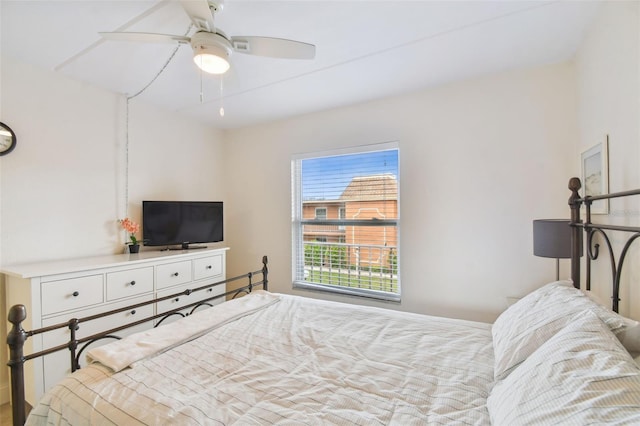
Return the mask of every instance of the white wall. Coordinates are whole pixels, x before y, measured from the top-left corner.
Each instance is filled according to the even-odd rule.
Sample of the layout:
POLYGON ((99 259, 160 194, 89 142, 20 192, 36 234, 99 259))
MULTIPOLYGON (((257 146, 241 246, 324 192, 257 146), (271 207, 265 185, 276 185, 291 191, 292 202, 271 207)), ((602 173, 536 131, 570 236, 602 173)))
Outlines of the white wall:
POLYGON ((131 215, 136 218, 141 218, 141 200, 224 201, 226 192, 225 163, 222 151, 223 143, 222 132, 192 121, 179 118, 176 114, 152 108, 147 105, 131 104, 131 113, 129 191, 130 195, 129 210, 131 215))
MULTIPOLYGON (((576 156, 581 152, 600 142, 609 134, 609 160, 610 192, 640 188, 640 2, 609 2, 604 4, 586 36, 578 53, 576 62, 579 102, 579 125, 580 135, 576 156)), ((621 287, 621 312, 636 319, 640 319, 640 266, 640 242, 636 242, 625 264, 621 287)), ((640 215, 640 196, 623 200, 611 200, 610 214, 594 216, 594 222, 624 224, 637 226, 640 215)), ((593 290, 606 299, 611 296, 610 287, 611 276, 608 261, 595 262, 593 290)), ((623 244, 621 235, 613 238, 614 251, 619 254, 623 244)), ((604 250, 603 257, 608 257, 608 253, 604 250)))
MULTIPOLYGON (((517 296, 554 279, 555 262, 532 256, 532 219, 569 216, 567 180, 576 173, 575 146, 577 139, 576 92, 574 69, 569 63, 537 69, 511 72, 458 83, 414 94, 309 115, 271 124, 227 132, 225 148, 229 168, 228 241, 231 247, 228 266, 231 273, 240 273, 256 264, 264 253, 270 256, 271 289, 278 292, 303 294, 313 297, 326 297, 320 294, 292 290, 291 277, 290 161, 292 154, 395 140, 399 141, 400 151, 402 304, 383 304, 394 309, 479 320, 492 321, 507 305, 507 296, 517 296)), ((328 298, 359 303, 382 304, 361 299, 336 296, 328 298)))
POLYGON ((127 190, 129 214, 135 221, 140 221, 141 199, 223 199, 223 162, 220 155, 221 132, 172 113, 153 108, 136 99, 130 101, 129 118, 129 159, 128 186, 126 180, 126 101, 124 97, 4 58, 2 72, 3 86, 2 101, 3 121, 10 125, 17 134, 18 146, 12 153, 0 159, 2 179, 2 246, 11 248, 2 252, 2 264, 123 252, 126 237, 116 221, 126 215, 127 190))
MULTIPOLYGON (((1 80, 1 121, 10 125, 17 135, 18 145, 12 153, 0 159, 0 263, 4 265, 17 263, 123 252, 126 235, 116 221, 125 216, 127 185, 128 193, 129 215, 139 223, 142 199, 224 200, 223 163, 221 155, 222 132, 171 113, 153 108, 136 99, 131 101, 129 115, 129 179, 126 185, 126 101, 123 96, 67 79, 59 74, 39 69, 2 57, 1 80)), ((0 404, 6 399, 6 369, 0 368, 0 404)), ((5 318, 4 285, 0 281, 0 315, 5 318)), ((0 351, 0 365, 6 364, 6 351, 0 351)), ((0 341, 6 341, 4 325, 0 329, 0 341)))

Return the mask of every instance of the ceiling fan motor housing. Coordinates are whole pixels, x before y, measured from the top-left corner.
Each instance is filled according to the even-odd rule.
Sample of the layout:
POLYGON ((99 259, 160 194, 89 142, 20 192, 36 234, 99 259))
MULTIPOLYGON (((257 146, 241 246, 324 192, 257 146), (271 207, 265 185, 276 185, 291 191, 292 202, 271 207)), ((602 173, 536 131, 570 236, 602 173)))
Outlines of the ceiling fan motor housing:
POLYGON ((229 57, 232 51, 231 43, 223 36, 219 34, 201 31, 194 34, 191 38, 190 43, 193 49, 195 55, 202 53, 212 53, 217 56, 224 57, 225 59, 229 57))

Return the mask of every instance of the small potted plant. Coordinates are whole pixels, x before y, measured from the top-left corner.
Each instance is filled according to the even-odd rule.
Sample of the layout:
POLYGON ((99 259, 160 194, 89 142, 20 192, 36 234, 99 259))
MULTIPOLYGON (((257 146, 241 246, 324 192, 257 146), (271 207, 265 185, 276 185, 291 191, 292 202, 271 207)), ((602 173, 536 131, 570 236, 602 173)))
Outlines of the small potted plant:
POLYGON ((129 241, 127 243, 129 247, 129 253, 139 253, 140 244, 135 234, 140 230, 140 225, 134 222, 128 218, 123 218, 120 222, 123 228, 129 235, 129 241))

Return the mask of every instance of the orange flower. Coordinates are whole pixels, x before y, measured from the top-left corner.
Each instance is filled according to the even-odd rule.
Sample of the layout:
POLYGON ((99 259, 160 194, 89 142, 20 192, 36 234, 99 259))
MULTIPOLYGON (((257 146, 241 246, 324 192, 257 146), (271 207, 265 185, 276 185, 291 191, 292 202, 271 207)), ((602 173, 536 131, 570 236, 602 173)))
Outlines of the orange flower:
POLYGON ((140 225, 127 218, 124 219, 120 220, 120 222, 124 230, 126 230, 129 234, 130 240, 132 241, 128 244, 132 244, 134 245, 139 243, 135 235, 140 229, 140 225))

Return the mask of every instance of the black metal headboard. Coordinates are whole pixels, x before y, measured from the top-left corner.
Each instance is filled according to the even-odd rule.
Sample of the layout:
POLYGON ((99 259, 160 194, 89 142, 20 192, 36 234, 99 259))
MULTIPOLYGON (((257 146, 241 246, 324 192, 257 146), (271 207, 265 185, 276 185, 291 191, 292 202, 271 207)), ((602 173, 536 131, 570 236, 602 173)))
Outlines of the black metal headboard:
POLYGON ((580 197, 579 192, 582 186, 579 178, 575 177, 569 180, 569 188, 572 193, 569 199, 571 213, 572 241, 571 277, 575 287, 580 289, 581 283, 581 270, 580 259, 583 249, 583 234, 585 243, 586 253, 585 285, 586 290, 591 290, 591 262, 599 257, 600 245, 594 241, 594 236, 599 235, 606 246, 608 250, 613 287, 612 294, 612 309, 617 313, 619 308, 619 301, 620 281, 625 261, 630 247, 640 236, 640 227, 600 224, 594 224, 591 220, 591 207, 593 202, 599 200, 606 200, 631 196, 640 195, 640 189, 601 195, 580 197), (610 238, 609 231, 619 231, 628 233, 621 252, 618 256, 614 253, 610 238), (585 221, 581 221, 580 210, 583 205, 585 206, 585 221))

